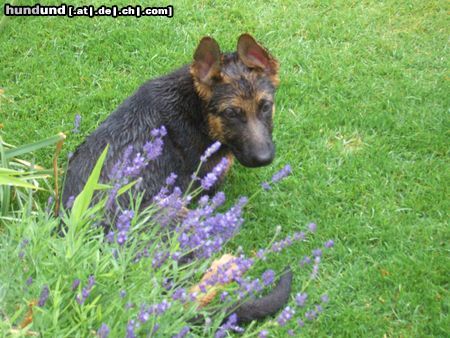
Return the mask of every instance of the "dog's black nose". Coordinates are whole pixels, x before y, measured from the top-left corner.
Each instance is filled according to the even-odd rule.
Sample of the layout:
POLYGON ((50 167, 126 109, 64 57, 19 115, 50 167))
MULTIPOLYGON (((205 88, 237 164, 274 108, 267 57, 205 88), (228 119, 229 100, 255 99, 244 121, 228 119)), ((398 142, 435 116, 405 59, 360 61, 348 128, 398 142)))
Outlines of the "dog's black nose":
POLYGON ((273 161, 274 157, 274 151, 273 146, 269 148, 268 148, 263 151, 260 151, 256 153, 253 160, 257 166, 264 166, 269 164, 273 161))
POLYGON ((253 167, 258 167, 268 165, 273 161, 275 153, 275 149, 273 143, 269 143, 258 147, 256 147, 248 158, 248 166, 253 167))

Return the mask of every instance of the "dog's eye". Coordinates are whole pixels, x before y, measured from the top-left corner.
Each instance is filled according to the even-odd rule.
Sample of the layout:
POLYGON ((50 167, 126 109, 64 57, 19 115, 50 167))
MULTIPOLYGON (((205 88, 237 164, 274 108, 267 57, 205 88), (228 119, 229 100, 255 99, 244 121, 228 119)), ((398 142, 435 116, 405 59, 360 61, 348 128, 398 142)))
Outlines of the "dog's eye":
POLYGON ((225 117, 230 118, 239 118, 241 114, 241 111, 239 109, 235 108, 226 108, 223 113, 225 117))
POLYGON ((263 115, 268 115, 272 113, 272 109, 273 105, 272 103, 268 101, 264 101, 261 106, 260 110, 263 115))

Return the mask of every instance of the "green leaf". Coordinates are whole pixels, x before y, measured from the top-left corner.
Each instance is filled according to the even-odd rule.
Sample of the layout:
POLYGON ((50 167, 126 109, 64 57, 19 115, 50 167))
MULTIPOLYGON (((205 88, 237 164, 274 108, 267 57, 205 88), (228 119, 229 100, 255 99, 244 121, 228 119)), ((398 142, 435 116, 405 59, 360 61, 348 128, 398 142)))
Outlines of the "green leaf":
POLYGON ((10 176, 2 175, 0 175, 0 187, 1 185, 8 186, 20 187, 38 190, 43 190, 43 189, 27 182, 24 180, 10 176))
POLYGON ((70 217, 70 221, 71 225, 75 227, 81 221, 84 214, 89 207, 93 197, 94 191, 96 190, 102 167, 106 157, 108 151, 109 145, 104 148, 104 150, 97 161, 97 162, 83 189, 80 194, 76 197, 72 208, 72 212, 70 217))
MULTIPOLYGON (((0 184, 0 191, 1 197, 0 199, 2 203, 0 212, 1 211, 0 215, 5 216, 6 216, 9 210, 10 202, 10 187, 6 185, 2 186, 0 184)), ((8 162, 6 158, 5 152, 5 148, 3 145, 3 140, 1 136, 0 137, 0 166, 3 168, 7 169, 8 167, 8 162)))
POLYGON ((9 159, 20 155, 29 153, 42 148, 46 147, 50 145, 55 144, 60 141, 65 139, 66 136, 62 133, 60 133, 56 135, 36 142, 10 149, 4 151, 5 159, 9 159))

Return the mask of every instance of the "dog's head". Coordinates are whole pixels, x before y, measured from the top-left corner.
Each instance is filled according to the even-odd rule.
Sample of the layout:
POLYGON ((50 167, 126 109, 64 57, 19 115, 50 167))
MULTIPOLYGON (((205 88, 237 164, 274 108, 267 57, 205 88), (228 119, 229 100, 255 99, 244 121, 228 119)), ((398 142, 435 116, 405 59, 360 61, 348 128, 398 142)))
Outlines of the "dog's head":
POLYGON ((210 136, 228 146, 241 164, 250 167, 256 167, 270 164, 274 158, 275 148, 272 139, 272 135, 274 107, 274 96, 278 81, 278 62, 260 45, 248 34, 244 34, 239 37, 236 52, 222 54, 216 41, 210 37, 204 37, 200 42, 194 55, 194 61, 190 68, 197 93, 207 104, 207 119, 210 136))

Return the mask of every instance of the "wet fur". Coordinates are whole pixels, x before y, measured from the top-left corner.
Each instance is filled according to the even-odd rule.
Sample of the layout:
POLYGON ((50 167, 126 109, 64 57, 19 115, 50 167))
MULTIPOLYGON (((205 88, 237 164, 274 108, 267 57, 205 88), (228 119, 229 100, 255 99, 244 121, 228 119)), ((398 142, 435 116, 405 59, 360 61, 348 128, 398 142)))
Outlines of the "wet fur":
MULTIPOLYGON (((102 182, 108 182, 111 170, 129 145, 133 145, 136 151, 140 150, 149 139, 152 130, 164 125, 168 133, 164 140, 164 150, 161 156, 151 162, 143 173, 141 189, 145 191, 143 205, 148 204, 172 172, 178 175, 176 183, 182 190, 186 189, 204 151, 217 139, 224 143, 219 152, 212 156, 203 168, 200 176, 206 175, 225 155, 230 158, 234 155, 243 164, 251 167, 269 164, 275 154, 272 139, 272 118, 274 111, 274 95, 278 80, 278 62, 248 34, 243 34, 238 41, 237 52, 222 54, 214 39, 207 37, 202 39, 194 55, 194 62, 166 75, 146 82, 132 95, 128 98, 78 147, 69 162, 62 198, 63 203, 67 203, 69 197, 79 195, 99 156, 108 143, 110 147, 100 178, 102 182)), ((276 312, 286 303, 290 293, 292 275, 289 270, 281 279, 274 291, 266 297, 241 304, 237 312, 239 320, 243 322, 263 318, 276 312)))

